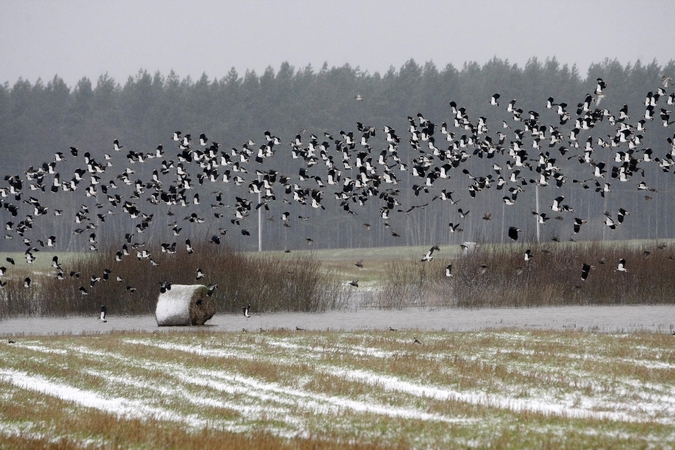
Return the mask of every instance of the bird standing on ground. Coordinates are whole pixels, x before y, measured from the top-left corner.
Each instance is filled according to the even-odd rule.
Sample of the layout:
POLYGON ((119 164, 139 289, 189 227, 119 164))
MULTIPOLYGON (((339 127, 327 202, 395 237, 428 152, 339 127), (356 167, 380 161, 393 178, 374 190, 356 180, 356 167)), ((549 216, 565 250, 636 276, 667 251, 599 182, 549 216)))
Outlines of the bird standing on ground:
POLYGON ((107 314, 107 309, 105 305, 101 305, 100 315, 99 320, 105 323, 107 320, 106 316, 107 314))

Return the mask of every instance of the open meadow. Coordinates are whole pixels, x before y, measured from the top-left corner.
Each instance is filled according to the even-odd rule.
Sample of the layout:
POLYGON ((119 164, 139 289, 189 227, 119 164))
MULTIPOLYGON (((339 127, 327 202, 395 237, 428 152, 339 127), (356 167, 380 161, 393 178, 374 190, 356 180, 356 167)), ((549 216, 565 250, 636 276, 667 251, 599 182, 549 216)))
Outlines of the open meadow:
POLYGON ((14 336, 14 342, 0 344, 0 448, 79 448, 84 447, 167 448, 541 448, 671 448, 675 443, 675 352, 671 333, 602 334, 577 332, 498 330, 479 332, 380 331, 358 332, 277 330, 248 332, 125 333, 49 336, 14 336))
MULTIPOLYGON (((255 254, 211 253, 192 264, 209 268, 210 282, 220 283, 218 313, 205 327, 158 328, 150 314, 157 297, 156 279, 191 280, 193 270, 163 260, 138 294, 116 293, 115 281, 99 281, 86 297, 77 293, 78 279, 55 280, 45 260, 21 269, 36 280, 29 289, 19 285, 23 273, 7 280, 15 285, 4 290, 7 315, 0 323, 0 448, 371 448, 672 448, 675 443, 675 360, 672 299, 675 265, 671 248, 663 243, 634 241, 626 244, 593 243, 532 246, 533 261, 523 261, 524 245, 487 246, 463 256, 458 246, 442 246, 433 261, 419 261, 427 247, 337 250, 255 254), (304 292, 307 302, 284 304, 259 289, 265 287, 295 300, 304 292), (99 301, 108 303, 109 322, 96 320, 99 301), (82 309, 44 310, 58 298, 62 305, 82 304, 82 309), (241 303, 254 298, 251 319, 242 316, 241 303), (595 264, 587 280, 580 280, 581 262, 595 264), (629 260, 629 273, 615 270, 619 257, 629 260), (444 275, 446 264, 453 264, 452 278, 444 275), (348 285, 358 278, 359 288, 348 285)), ((58 255, 64 267, 87 275, 101 272, 108 262, 66 253, 58 255)), ((114 268, 123 277, 137 269, 131 263, 114 268)))

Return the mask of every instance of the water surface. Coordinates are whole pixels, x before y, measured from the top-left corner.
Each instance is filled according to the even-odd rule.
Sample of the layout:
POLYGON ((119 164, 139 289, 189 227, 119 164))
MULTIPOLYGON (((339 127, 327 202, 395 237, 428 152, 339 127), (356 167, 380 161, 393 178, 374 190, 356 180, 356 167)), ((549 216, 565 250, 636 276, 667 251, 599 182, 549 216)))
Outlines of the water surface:
POLYGON ((510 328, 531 329, 576 330, 621 333, 641 331, 671 333, 675 324, 675 305, 648 306, 575 306, 563 307, 458 309, 450 308, 411 308, 400 310, 361 309, 357 311, 331 311, 323 313, 283 313, 255 314, 247 319, 243 315, 217 314, 202 327, 157 327, 154 315, 140 316, 116 316, 109 311, 107 324, 94 317, 38 318, 19 318, 0 321, 0 336, 102 333, 117 331, 166 331, 170 330, 189 331, 207 330, 216 331, 257 331, 283 328, 290 329, 350 331, 394 329, 398 330, 415 329, 430 331, 475 331, 510 328))

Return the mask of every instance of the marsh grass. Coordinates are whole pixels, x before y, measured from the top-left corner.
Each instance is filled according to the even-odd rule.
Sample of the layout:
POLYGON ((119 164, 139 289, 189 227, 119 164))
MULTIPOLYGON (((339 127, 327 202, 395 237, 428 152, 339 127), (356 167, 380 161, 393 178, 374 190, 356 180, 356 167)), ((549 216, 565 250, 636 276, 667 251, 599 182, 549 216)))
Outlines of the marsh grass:
POLYGON ((477 250, 453 259, 442 257, 424 263, 415 258, 388 262, 383 277, 378 306, 384 308, 402 308, 412 306, 444 306, 469 308, 492 307, 518 307, 627 304, 670 304, 675 296, 675 255, 668 247, 652 242, 642 242, 638 244, 589 242, 539 245, 520 244, 479 246, 477 250), (588 278, 581 280, 582 264, 592 265, 588 278), (619 259, 625 259, 628 272, 616 271, 619 259), (452 278, 445 277, 445 266, 452 263, 452 278), (524 256, 526 249, 534 256, 530 261, 525 261, 524 256))
POLYGON ((560 246, 520 245, 486 248, 458 259, 453 267, 455 274, 452 287, 458 306, 469 307, 514 307, 581 305, 594 304, 647 304, 670 303, 675 296, 675 262, 671 251, 660 249, 655 244, 639 246, 593 243, 560 246), (627 261, 628 272, 617 272, 616 268, 620 258, 627 261), (585 282, 581 275, 583 263, 593 266, 585 282), (528 248, 534 256, 528 263, 524 259, 524 253, 528 248))
POLYGON ((28 273, 27 269, 13 272, 4 289, 0 290, 0 318, 22 315, 43 315, 54 316, 88 314, 96 314, 102 304, 122 315, 147 314, 154 313, 161 282, 167 281, 173 284, 218 284, 214 293, 219 313, 240 311, 242 306, 250 304, 253 311, 262 312, 285 311, 319 311, 344 307, 344 289, 331 271, 324 270, 320 261, 309 254, 293 255, 275 254, 256 255, 237 252, 226 246, 195 242, 193 255, 186 252, 173 254, 165 253, 158 248, 149 249, 156 266, 147 259, 139 259, 135 255, 124 257, 120 263, 115 260, 116 247, 110 247, 94 254, 82 254, 78 257, 71 257, 62 263, 64 280, 56 279, 57 269, 49 267, 32 273, 33 282, 28 289, 23 286, 24 273, 28 273), (196 269, 200 269, 206 274, 202 279, 196 280, 196 269), (101 279, 92 284, 92 275, 101 279), (107 269, 109 273, 106 281, 104 274, 107 269))
POLYGON ((13 268, 6 287, 0 290, 0 318, 20 316, 95 314, 103 303, 121 315, 153 313, 161 281, 169 281, 174 284, 219 284, 215 294, 219 312, 239 312, 248 303, 255 312, 304 311, 370 307, 400 309, 411 307, 528 307, 545 306, 671 303, 675 297, 675 253, 667 246, 653 241, 603 242, 491 245, 481 245, 474 251, 463 256, 456 247, 442 248, 430 262, 421 262, 412 249, 399 248, 392 250, 369 249, 363 252, 363 268, 355 267, 359 251, 325 251, 242 253, 221 245, 195 242, 195 252, 162 253, 159 249, 149 249, 157 266, 133 256, 125 257, 121 263, 115 261, 113 248, 93 254, 62 255, 65 280, 55 279, 56 270, 43 264, 37 272, 24 266, 13 268), (586 281, 581 279, 582 264, 593 266, 586 281), (628 272, 615 271, 620 259, 625 259, 628 272), (30 289, 22 286, 25 275, 34 278, 30 289), (204 278, 196 281, 195 272, 199 268, 206 273, 204 278), (452 263, 452 277, 445 277, 445 267, 452 263), (357 279, 360 288, 349 287, 349 281, 357 279), (111 271, 107 282, 102 278, 105 268, 111 271), (529 262, 524 259, 526 249, 534 256, 529 262), (91 286, 91 275, 102 279, 91 286), (80 293, 80 287, 87 289, 87 296, 80 293), (80 277, 69 277, 70 272, 79 273, 80 277), (125 281, 115 281, 118 275, 125 281))
POLYGON ((456 333, 405 331, 348 333, 274 331, 255 333, 168 333, 160 335, 134 333, 82 336, 16 337, 16 344, 0 346, 0 448, 48 447, 239 448, 461 448, 468 446, 499 448, 597 448, 636 448, 672 446, 675 417, 675 355, 670 334, 609 335, 577 332, 515 331, 456 333), (83 396, 94 395, 134 406, 134 414, 129 415, 63 398, 48 386, 34 390, 12 381, 11 373, 24 373, 48 383, 80 389, 83 396), (559 410, 546 410, 548 405, 559 406, 559 410), (153 415, 155 410, 165 412, 161 417, 153 415))

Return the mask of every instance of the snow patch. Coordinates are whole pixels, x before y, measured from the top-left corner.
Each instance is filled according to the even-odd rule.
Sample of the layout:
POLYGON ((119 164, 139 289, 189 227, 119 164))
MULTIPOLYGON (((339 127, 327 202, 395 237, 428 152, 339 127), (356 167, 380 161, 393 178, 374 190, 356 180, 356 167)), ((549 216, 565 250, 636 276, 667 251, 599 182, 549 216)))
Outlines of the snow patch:
MULTIPOLYGON (((107 398, 95 392, 81 389, 49 380, 43 377, 9 369, 0 369, 0 379, 20 388, 39 392, 67 401, 72 402, 84 407, 92 408, 127 418, 138 418, 142 419, 151 418, 162 420, 186 422, 186 418, 169 411, 160 408, 149 406, 142 402, 119 397, 107 398)), ((207 426, 207 421, 202 421, 201 426, 207 426)), ((197 425, 191 420, 198 420, 191 418, 190 424, 197 425)))

